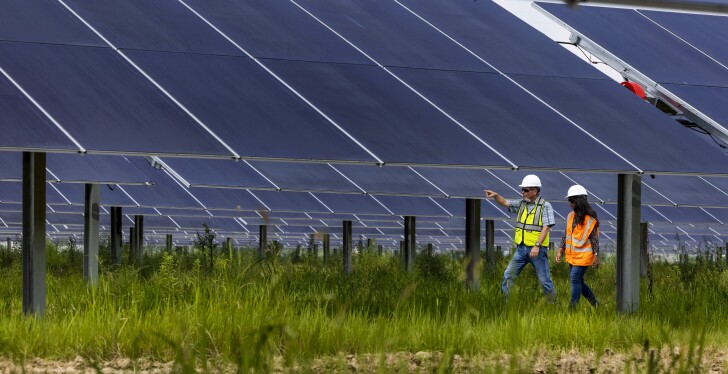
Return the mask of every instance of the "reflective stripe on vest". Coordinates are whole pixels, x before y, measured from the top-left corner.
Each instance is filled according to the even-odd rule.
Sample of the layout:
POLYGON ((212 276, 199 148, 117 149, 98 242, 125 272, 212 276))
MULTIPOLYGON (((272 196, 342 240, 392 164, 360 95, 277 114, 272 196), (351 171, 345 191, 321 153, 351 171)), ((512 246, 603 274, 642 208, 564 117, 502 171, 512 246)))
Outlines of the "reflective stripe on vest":
POLYGON ((570 212, 567 219, 565 244, 566 250, 566 261, 572 265, 583 266, 589 266, 593 263, 594 257, 591 244, 589 238, 593 230, 595 230, 597 221, 586 214, 584 221, 574 226, 573 222, 575 213, 570 212))
MULTIPOLYGON (((545 202, 540 196, 535 203, 535 207, 529 212, 527 208, 527 204, 523 201, 519 205, 513 242, 518 245, 522 243, 528 246, 534 246, 543 228, 543 220, 542 218, 545 202)), ((547 243, 549 240, 549 234, 547 234, 542 243, 547 243)))

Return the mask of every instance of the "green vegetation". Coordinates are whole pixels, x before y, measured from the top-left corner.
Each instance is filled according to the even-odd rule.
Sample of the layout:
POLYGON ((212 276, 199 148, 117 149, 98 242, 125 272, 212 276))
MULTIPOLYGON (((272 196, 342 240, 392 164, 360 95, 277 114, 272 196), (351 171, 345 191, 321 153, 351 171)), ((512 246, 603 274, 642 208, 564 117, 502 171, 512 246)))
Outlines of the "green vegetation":
MULTIPOLYGON (((122 357, 175 361, 178 370, 206 369, 209 361, 240 367, 271 370, 275 356, 284 360, 277 365, 305 365, 318 357, 369 353, 377 355, 399 352, 441 352, 439 367, 452 364, 454 355, 465 357, 494 353, 564 352, 573 349, 596 354, 595 361, 605 352, 626 352, 649 347, 679 347, 684 351, 673 364, 673 368, 686 368, 698 361, 703 349, 728 347, 728 272, 711 257, 683 258, 677 264, 657 263, 652 266, 650 280, 644 279, 639 313, 628 317, 615 313, 615 260, 608 257, 600 269, 587 272, 587 281, 603 304, 597 311, 584 301, 573 313, 567 310, 569 290, 567 265, 551 263, 558 296, 556 303, 546 304, 533 270, 526 268, 508 301, 500 293, 501 275, 509 258, 502 259, 492 272, 482 274, 480 291, 468 291, 464 285, 462 259, 449 255, 418 254, 413 272, 403 272, 399 258, 364 247, 354 258, 354 273, 342 276, 340 251, 326 264, 309 252, 269 251, 270 259, 258 261, 255 248, 220 251, 201 235, 200 248, 191 252, 147 252, 140 263, 109 267, 108 248, 101 248, 101 270, 97 288, 87 286, 82 276, 82 252, 70 245, 48 245, 47 312, 42 319, 22 315, 21 253, 0 248, 0 355, 20 362, 38 357, 49 359, 72 359, 79 355, 92 362, 122 357)), ((647 371, 669 367, 646 356, 647 371)))

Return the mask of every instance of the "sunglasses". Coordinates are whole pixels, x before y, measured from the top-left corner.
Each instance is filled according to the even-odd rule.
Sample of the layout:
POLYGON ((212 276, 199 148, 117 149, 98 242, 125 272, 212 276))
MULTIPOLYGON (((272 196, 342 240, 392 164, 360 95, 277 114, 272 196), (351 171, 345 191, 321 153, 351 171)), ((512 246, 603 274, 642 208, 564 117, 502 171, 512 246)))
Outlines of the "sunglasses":
POLYGON ((569 203, 573 203, 577 200, 575 198, 571 197, 570 197, 567 199, 569 203))
POLYGON ((533 191, 531 190, 535 190, 532 188, 522 188, 522 192, 527 193, 533 191))

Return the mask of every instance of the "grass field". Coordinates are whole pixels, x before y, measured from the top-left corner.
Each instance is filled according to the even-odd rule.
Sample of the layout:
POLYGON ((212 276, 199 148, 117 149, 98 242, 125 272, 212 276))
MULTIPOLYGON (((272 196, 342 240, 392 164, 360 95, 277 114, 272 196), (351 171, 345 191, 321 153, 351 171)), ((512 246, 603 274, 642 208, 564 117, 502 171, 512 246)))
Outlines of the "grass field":
POLYGON ((236 369, 321 371, 340 370, 388 371, 409 370, 563 371, 571 355, 585 363, 580 368, 600 368, 608 357, 622 357, 623 364, 614 370, 669 371, 703 370, 710 355, 714 369, 724 371, 728 344, 728 270, 710 255, 685 258, 676 263, 654 263, 649 278, 642 279, 640 312, 627 316, 615 313, 615 258, 607 258, 599 270, 589 269, 586 278, 603 305, 596 310, 583 300, 576 311, 568 311, 569 286, 567 265, 551 263, 558 296, 556 303, 545 303, 532 268, 525 269, 508 301, 498 289, 508 257, 482 273, 480 291, 470 291, 464 287, 462 259, 449 255, 418 255, 413 272, 403 272, 399 258, 364 250, 354 256, 354 273, 343 277, 339 257, 334 256, 328 265, 306 253, 282 253, 260 262, 252 249, 216 254, 211 267, 208 250, 185 254, 147 253, 141 261, 114 268, 108 265, 106 249, 102 247, 100 279, 96 287, 88 287, 82 276, 82 253, 72 250, 59 251, 55 245, 48 245, 47 310, 43 318, 23 316, 20 252, 3 249, 0 254, 0 356, 20 364, 36 359, 68 361, 80 358, 91 368, 113 360, 173 362, 166 369, 185 372, 236 369))

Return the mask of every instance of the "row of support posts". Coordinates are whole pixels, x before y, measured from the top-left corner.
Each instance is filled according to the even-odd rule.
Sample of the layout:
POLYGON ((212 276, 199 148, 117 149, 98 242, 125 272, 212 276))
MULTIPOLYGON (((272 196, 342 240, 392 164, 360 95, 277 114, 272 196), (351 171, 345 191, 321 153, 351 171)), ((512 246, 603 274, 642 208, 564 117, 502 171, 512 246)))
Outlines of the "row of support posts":
MULTIPOLYGON (((45 205, 46 199, 46 157, 45 153, 23 152, 23 304, 23 313, 42 315, 46 307, 45 205)), ((618 179, 617 287, 617 307, 619 312, 630 313, 637 311, 639 306, 639 283, 641 259, 640 236, 646 237, 646 226, 640 227, 641 176, 632 174, 619 174, 618 179)), ((85 191, 84 276, 92 285, 98 281, 99 185, 87 184, 85 191)), ((480 199, 466 199, 466 230, 467 286, 477 290, 479 282, 476 266, 480 258, 480 199)), ((416 244, 415 216, 406 216, 402 249, 405 269, 411 271, 414 262, 416 244)), ((113 262, 119 264, 121 259, 121 207, 111 207, 111 249, 113 262)), ((352 222, 346 219, 343 223, 343 272, 348 275, 352 270, 352 222)), ((141 256, 144 233, 142 215, 135 215, 130 241, 132 258, 136 260, 141 256)), ((489 264, 494 257, 494 234, 493 221, 486 220, 486 259, 489 264)), ((267 246, 267 226, 260 225, 259 256, 264 259, 267 246)), ((329 260, 329 236, 324 235, 324 262, 329 260)), ((167 235, 167 250, 171 249, 171 235, 167 235)))

